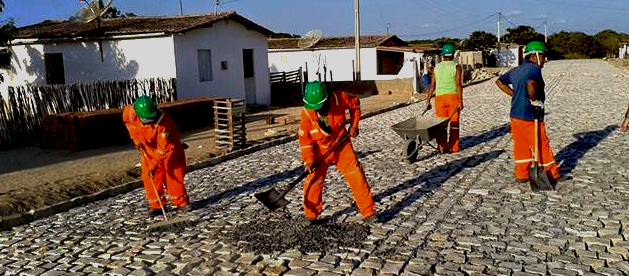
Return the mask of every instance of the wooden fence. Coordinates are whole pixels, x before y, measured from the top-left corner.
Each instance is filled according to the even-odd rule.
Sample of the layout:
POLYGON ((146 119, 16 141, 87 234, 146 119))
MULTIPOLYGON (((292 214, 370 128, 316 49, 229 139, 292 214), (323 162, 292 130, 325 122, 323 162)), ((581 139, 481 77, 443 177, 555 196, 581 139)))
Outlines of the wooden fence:
POLYGON ((32 144, 41 141, 44 119, 47 115, 81 111, 105 110, 111 108, 120 108, 132 103, 134 99, 141 95, 150 95, 158 102, 176 101, 176 79, 151 78, 149 79, 137 79, 101 81, 90 83, 82 83, 67 85, 25 86, 9 87, 7 100, 0 95, 0 149, 8 149, 32 144))
POLYGON ((297 70, 288 72, 282 72, 270 73, 271 95, 271 105, 278 106, 287 106, 296 103, 301 103, 301 98, 304 84, 302 67, 297 70))

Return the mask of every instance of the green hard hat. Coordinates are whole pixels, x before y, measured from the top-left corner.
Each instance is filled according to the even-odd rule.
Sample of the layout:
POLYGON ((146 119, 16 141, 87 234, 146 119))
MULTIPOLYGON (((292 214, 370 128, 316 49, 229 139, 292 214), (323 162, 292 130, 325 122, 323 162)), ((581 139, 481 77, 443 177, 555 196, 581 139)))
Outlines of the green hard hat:
POLYGON ((445 56, 449 56, 454 54, 456 50, 455 46, 451 44, 445 44, 442 48, 442 54, 445 56))
POLYGON ((143 119, 149 119, 154 118, 157 114, 157 107, 155 102, 151 97, 147 96, 142 96, 138 98, 137 98, 135 102, 134 103, 133 108, 138 118, 143 119))
POLYGON ((304 108, 312 110, 316 110, 320 109, 328 98, 328 94, 325 86, 322 82, 314 81, 315 82, 310 82, 306 84, 303 100, 304 102, 304 108))
POLYGON ((547 51, 547 47, 541 42, 537 41, 534 41, 530 42, 525 46, 524 53, 526 55, 535 53, 539 53, 543 54, 547 51))

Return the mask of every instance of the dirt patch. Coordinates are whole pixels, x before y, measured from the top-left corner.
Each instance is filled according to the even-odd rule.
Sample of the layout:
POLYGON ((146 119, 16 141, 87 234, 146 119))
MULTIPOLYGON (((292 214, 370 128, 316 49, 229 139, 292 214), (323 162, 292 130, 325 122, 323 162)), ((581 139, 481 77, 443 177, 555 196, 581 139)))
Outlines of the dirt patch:
POLYGON ((369 227, 361 224, 353 223, 325 223, 313 225, 294 217, 288 214, 267 220, 258 220, 238 226, 232 233, 230 238, 232 242, 242 244, 242 248, 248 252, 253 252, 257 254, 268 254, 276 252, 283 252, 289 249, 295 249, 309 253, 322 253, 324 254, 330 250, 347 247, 352 248, 361 248, 363 242, 368 236, 370 232, 369 227))

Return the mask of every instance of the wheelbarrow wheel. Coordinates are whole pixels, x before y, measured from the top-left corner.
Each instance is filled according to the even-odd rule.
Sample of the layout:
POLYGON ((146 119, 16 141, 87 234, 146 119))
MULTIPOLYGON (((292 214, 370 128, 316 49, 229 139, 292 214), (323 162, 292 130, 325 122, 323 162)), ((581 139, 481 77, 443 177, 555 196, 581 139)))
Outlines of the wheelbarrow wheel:
POLYGON ((410 164, 416 161, 420 147, 419 142, 415 140, 414 140, 409 139, 405 141, 403 148, 403 157, 404 161, 408 164, 410 164))

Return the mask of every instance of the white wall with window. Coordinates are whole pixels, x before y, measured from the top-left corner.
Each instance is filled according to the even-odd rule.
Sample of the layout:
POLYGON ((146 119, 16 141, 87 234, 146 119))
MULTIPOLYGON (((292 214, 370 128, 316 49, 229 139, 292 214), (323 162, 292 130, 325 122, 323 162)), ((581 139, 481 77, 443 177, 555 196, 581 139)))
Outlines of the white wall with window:
MULTIPOLYGON (((269 68, 270 72, 284 72, 297 70, 301 66, 305 71, 307 62, 308 80, 316 80, 320 78, 330 80, 330 74, 334 81, 352 81, 354 69, 355 49, 326 49, 324 50, 273 50, 269 51, 269 68)), ((413 75, 413 63, 410 61, 414 58, 418 60, 424 55, 422 53, 387 51, 379 50, 376 48, 361 48, 361 72, 362 80, 388 80, 404 78, 411 78, 413 75)))
POLYGON ((113 40, 96 41, 61 42, 41 44, 36 41, 24 42, 17 41, 8 49, 11 53, 10 63, 8 67, 0 68, 0 73, 4 78, 4 82, 0 84, 0 91, 6 91, 8 86, 58 84, 69 84, 102 80, 145 78, 175 78, 175 62, 172 36, 143 38, 133 38, 129 36, 113 40))
POLYGON ((177 84, 179 97, 184 98, 204 96, 226 96, 244 99, 250 104, 270 105, 270 93, 269 76, 267 66, 267 38, 264 34, 250 30, 236 22, 224 21, 213 24, 211 28, 193 30, 181 35, 175 36, 174 44, 175 48, 177 84))

